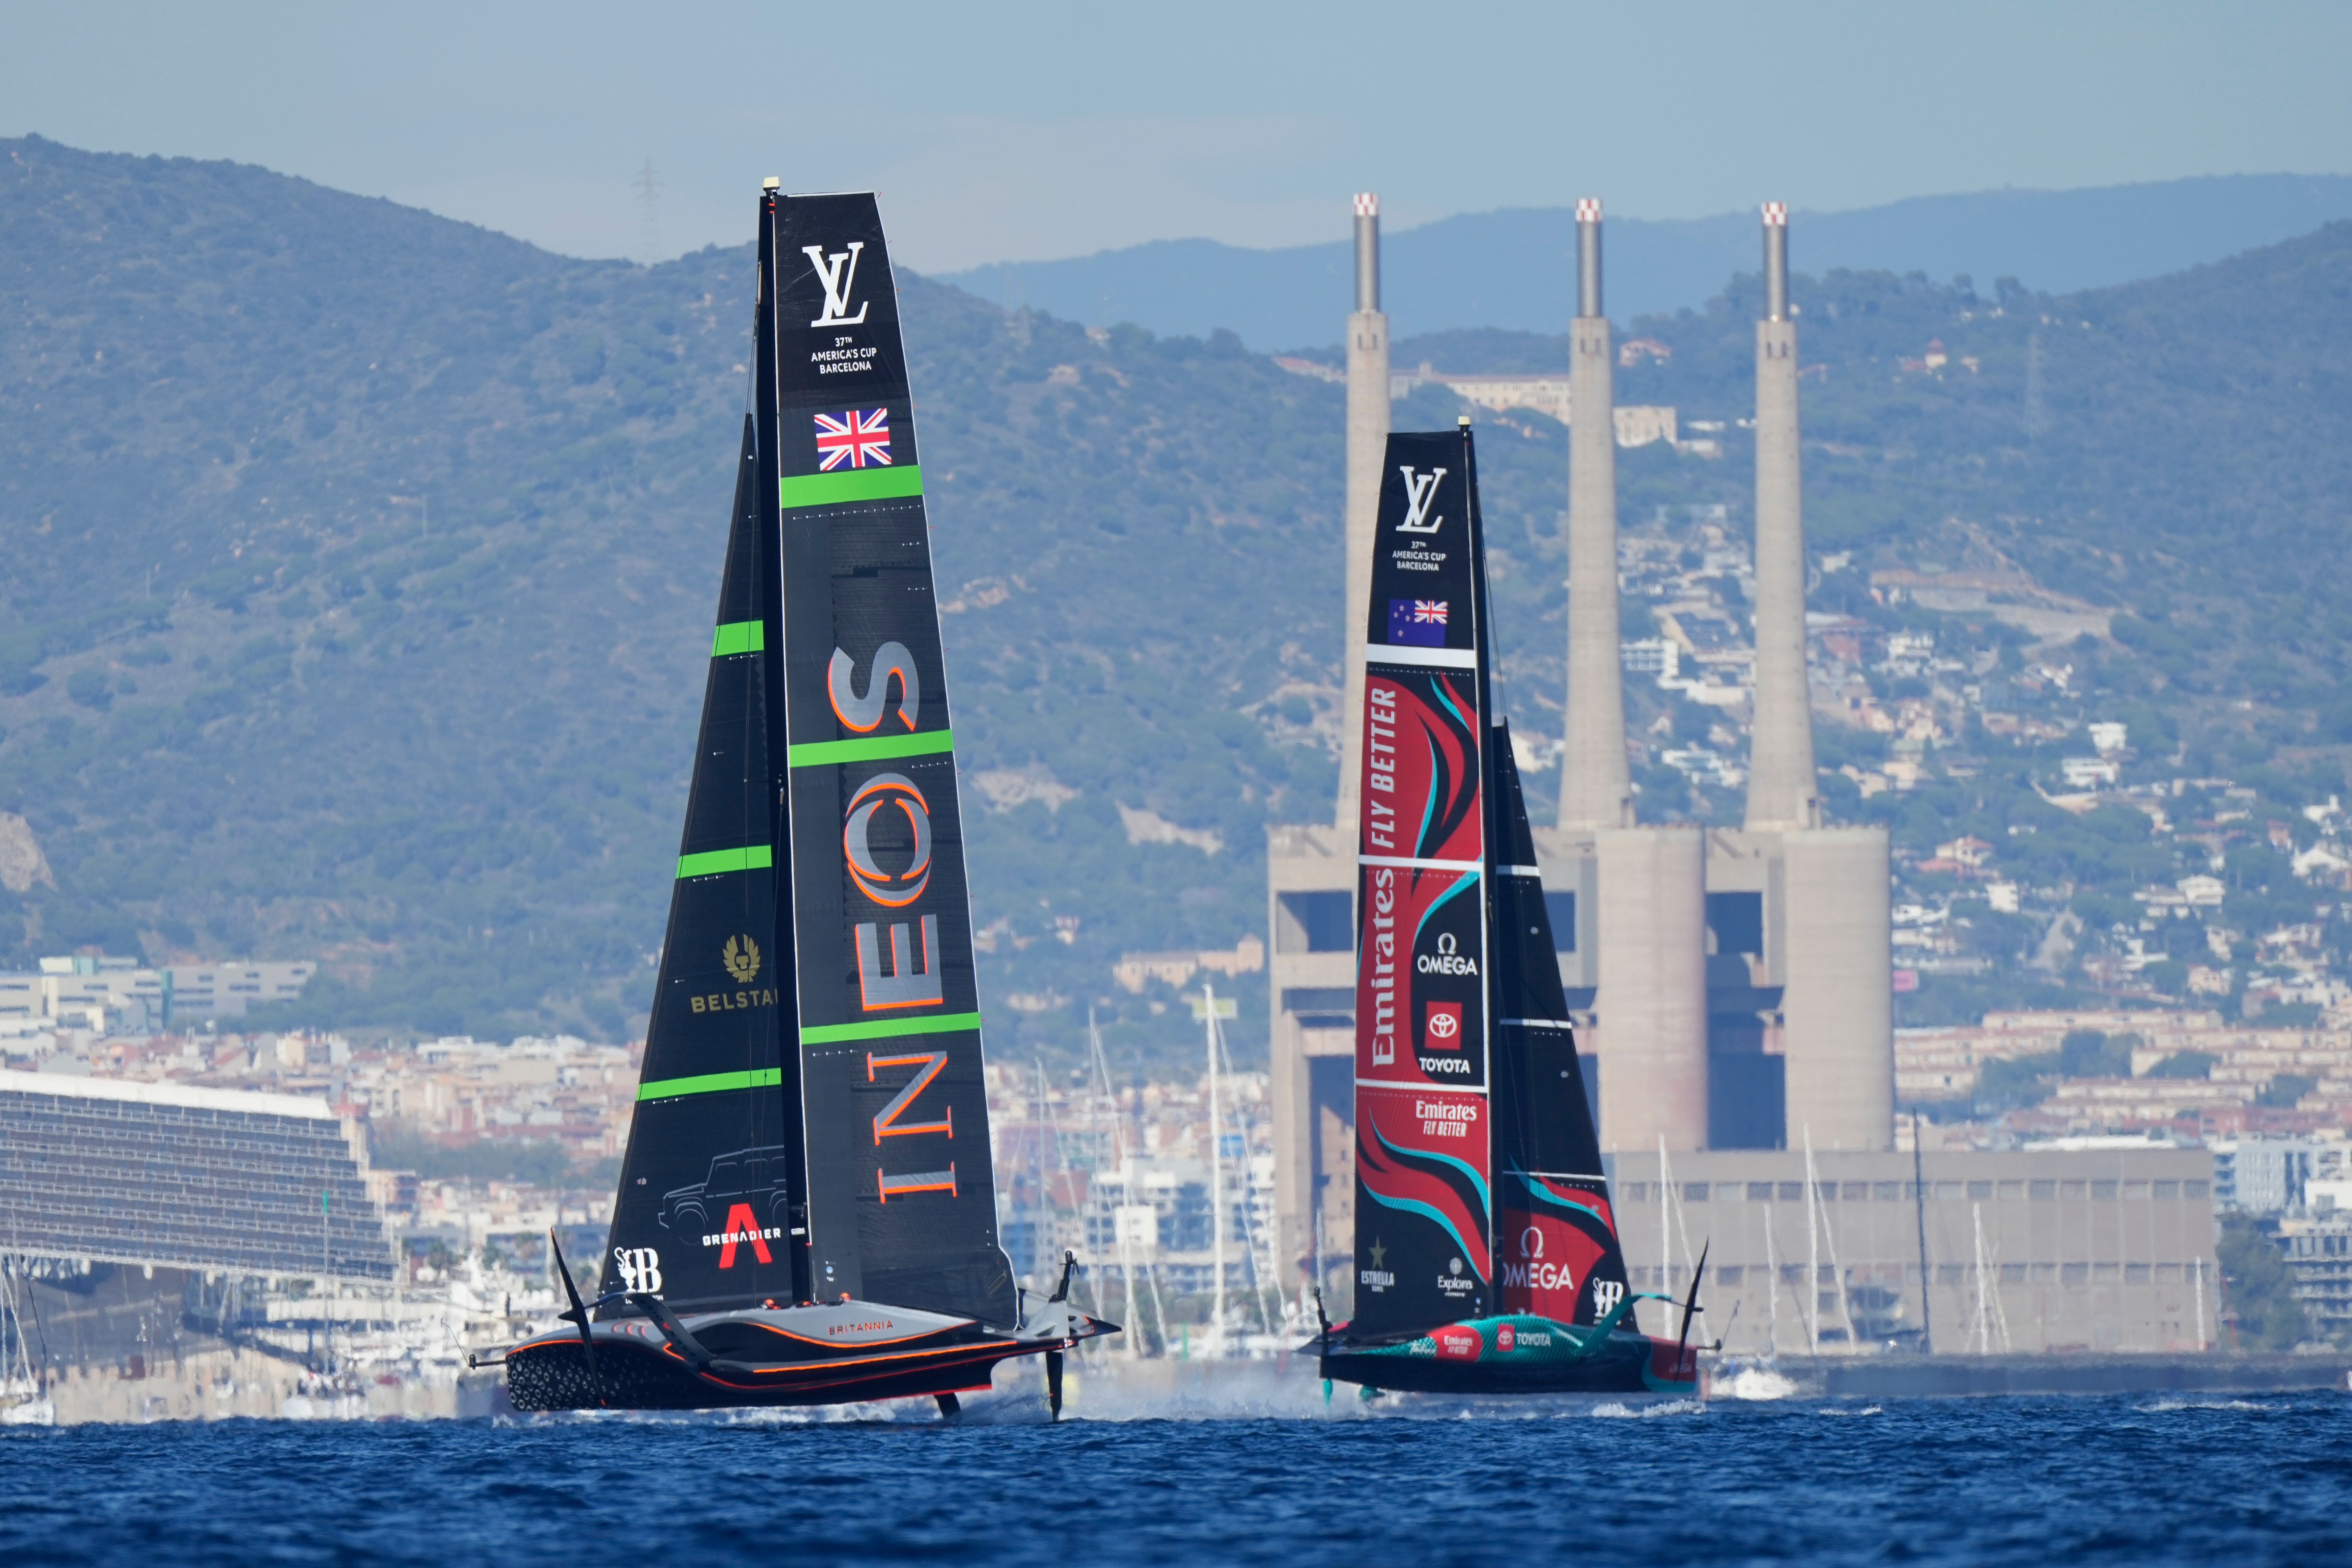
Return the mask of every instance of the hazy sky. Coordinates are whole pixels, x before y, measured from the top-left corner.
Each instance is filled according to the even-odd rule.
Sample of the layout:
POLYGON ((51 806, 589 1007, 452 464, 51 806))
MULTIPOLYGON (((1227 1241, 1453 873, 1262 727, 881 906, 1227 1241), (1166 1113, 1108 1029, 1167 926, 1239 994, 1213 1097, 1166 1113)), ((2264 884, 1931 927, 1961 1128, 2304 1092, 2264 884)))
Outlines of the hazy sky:
POLYGON ((2231 5, 1787 0, 1783 4, 1351 3, 828 3, 610 5, 596 0, 211 5, 0 0, 0 135, 39 134, 87 148, 244 161, 482 224, 573 255, 644 257, 747 239, 759 178, 776 173, 790 189, 877 188, 903 260, 927 269, 1063 256, 1187 235, 1265 247, 1340 237, 1352 190, 1379 188, 1391 225, 1600 193, 1621 216, 1694 217, 1773 198, 1827 210, 2003 184, 2061 187, 2235 172, 2352 173, 2352 3, 2231 5), (652 226, 637 187, 648 159, 657 184, 652 226))

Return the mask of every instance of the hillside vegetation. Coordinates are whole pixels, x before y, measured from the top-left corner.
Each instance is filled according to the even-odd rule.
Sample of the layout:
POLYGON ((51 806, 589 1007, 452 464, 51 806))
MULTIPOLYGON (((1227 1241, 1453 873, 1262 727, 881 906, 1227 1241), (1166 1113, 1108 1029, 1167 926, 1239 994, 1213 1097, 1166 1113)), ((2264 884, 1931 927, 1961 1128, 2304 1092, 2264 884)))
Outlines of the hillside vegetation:
MULTIPOLYGON (((301 1007, 317 1023, 485 1034, 558 1026, 618 1038, 642 1016, 665 905, 723 538, 750 317, 748 247, 648 268, 562 259, 491 233, 242 166, 92 155, 29 139, 0 144, 0 807, 31 821, 58 884, 0 894, 0 967, 84 945, 164 957, 320 955, 330 967, 301 1007)), ((964 770, 993 1049, 1062 1058, 1097 1005, 1121 1059, 1180 1060, 1198 1044, 1164 988, 1133 997, 1109 983, 1121 952, 1227 946, 1264 927, 1264 826, 1328 813, 1339 643, 1340 391, 1246 353, 1238 341, 1086 329, 901 275, 964 770)), ((2342 227, 2175 279, 2056 300, 2005 283, 1991 296, 1874 273, 1805 282, 1809 515, 1816 553, 1850 552, 1816 603, 2018 653, 2017 628, 1873 599, 1873 567, 2015 569, 2114 612, 2114 636, 2074 656, 2091 689, 2138 705, 2169 744, 2240 774, 2281 756, 2277 791, 2307 790, 2352 722, 2333 694, 2349 627, 2335 584, 2345 532, 2348 229, 2342 227), (1898 369, 1932 335, 1981 366, 1925 377, 1898 369), (2040 413, 2026 418, 2027 357, 2040 360, 2040 413)), ((1566 434, 1538 416, 1485 420, 1481 445, 1512 706, 1526 730, 1559 733, 1566 434)), ((1746 411, 1750 282, 1700 311, 1636 324, 1675 349, 1671 363, 1622 372, 1621 396, 1731 421, 1746 411)), ((1735 532, 1748 512, 1747 454, 1735 429, 1721 459, 1652 447, 1622 455, 1628 523, 1719 505, 1735 532)), ((2040 763, 1979 771, 1840 808, 1893 817, 1908 838, 2001 818, 2040 763)), ((1484 339, 1479 364, 1402 343, 1398 361, 1497 370, 1557 345, 1517 333, 1484 339)), ((1399 405, 1399 426, 1450 425, 1458 405, 1433 388, 1399 405)), ((1264 977, 1244 985, 1239 1044, 1263 1049, 1264 977)), ((1645 811, 1707 816, 1726 802, 1653 787, 1645 811)))

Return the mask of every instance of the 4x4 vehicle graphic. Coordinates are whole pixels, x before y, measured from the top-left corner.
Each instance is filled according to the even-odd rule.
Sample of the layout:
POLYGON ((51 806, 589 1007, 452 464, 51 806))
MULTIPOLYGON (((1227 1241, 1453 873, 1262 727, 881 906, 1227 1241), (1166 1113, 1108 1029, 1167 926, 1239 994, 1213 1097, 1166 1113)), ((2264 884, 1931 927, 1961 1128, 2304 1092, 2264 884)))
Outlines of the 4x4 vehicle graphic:
POLYGON ((784 1146, 766 1146, 723 1153, 714 1157, 704 1182, 665 1193, 657 1220, 666 1228, 688 1237, 718 1231, 736 1205, 749 1205, 761 1224, 789 1230, 788 1151, 784 1146))

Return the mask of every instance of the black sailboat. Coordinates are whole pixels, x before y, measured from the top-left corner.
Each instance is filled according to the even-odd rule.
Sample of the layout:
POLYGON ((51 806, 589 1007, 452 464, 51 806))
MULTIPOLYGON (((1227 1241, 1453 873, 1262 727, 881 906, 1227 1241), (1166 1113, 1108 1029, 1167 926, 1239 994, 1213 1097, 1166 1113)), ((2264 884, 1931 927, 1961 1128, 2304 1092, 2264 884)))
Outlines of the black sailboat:
POLYGON ((597 1297, 583 1303, 566 1268, 570 1327, 525 1341, 502 1355, 517 1409, 810 1405, 931 1394, 951 1413, 957 1392, 986 1387, 998 1362, 1042 1353, 1056 1412, 1063 1350, 1114 1328, 1069 1307, 1070 1258, 1050 1300, 1024 1300, 999 1238, 953 745, 919 459, 892 273, 873 195, 781 196, 772 180, 761 199, 755 362, 700 733, 636 1105, 597 1297))
POLYGON ((1358 894, 1355 1315, 1315 1341, 1324 1377, 1387 1389, 1467 1394, 1690 1391, 1697 1381, 1688 1327, 1697 1306, 1696 1276, 1676 1342, 1638 1333, 1592 1116, 1579 1065, 1509 732, 1498 710, 1473 437, 1465 420, 1456 432, 1391 435, 1385 453, 1367 639, 1358 894))

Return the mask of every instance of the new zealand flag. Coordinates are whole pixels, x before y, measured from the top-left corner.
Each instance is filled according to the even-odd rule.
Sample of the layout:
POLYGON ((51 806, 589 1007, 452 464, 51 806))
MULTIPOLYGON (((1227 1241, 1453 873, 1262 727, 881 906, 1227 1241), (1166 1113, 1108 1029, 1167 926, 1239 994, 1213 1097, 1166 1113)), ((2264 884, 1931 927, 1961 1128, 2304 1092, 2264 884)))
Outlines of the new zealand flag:
POLYGON ((1391 646, 1442 647, 1445 646, 1448 604, 1444 600, 1391 599, 1387 641, 1391 646))

